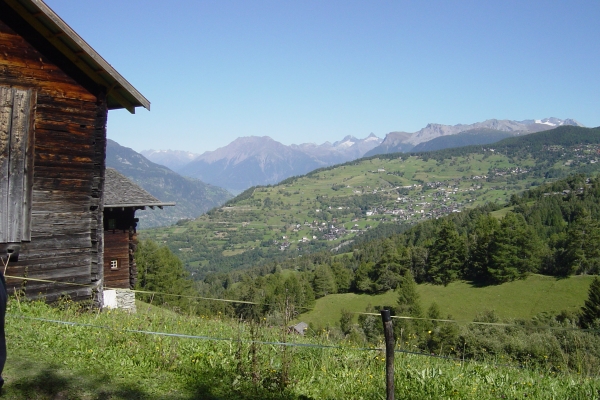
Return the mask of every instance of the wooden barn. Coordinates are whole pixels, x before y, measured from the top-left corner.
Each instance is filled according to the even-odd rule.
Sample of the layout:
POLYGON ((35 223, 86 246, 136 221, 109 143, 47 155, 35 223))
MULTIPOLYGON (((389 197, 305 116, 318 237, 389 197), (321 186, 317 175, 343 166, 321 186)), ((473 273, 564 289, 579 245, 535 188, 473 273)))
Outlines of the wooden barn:
POLYGON ((135 309, 135 295, 127 289, 133 289, 137 276, 136 264, 134 254, 137 245, 136 232, 138 219, 134 216, 136 211, 155 207, 174 206, 176 203, 160 201, 113 168, 107 168, 105 175, 104 198, 104 302, 108 307, 135 309))
POLYGON ((104 270, 103 217, 107 110, 124 108, 134 113, 136 107, 150 108, 150 103, 41 0, 0 0, 0 178, 0 257, 5 261, 10 256, 6 272, 8 288, 22 288, 30 298, 42 296, 51 301, 68 294, 73 300, 92 299, 101 303, 104 270), (28 277, 27 282, 12 277, 28 277), (46 282, 42 280, 57 281, 61 284, 46 282))

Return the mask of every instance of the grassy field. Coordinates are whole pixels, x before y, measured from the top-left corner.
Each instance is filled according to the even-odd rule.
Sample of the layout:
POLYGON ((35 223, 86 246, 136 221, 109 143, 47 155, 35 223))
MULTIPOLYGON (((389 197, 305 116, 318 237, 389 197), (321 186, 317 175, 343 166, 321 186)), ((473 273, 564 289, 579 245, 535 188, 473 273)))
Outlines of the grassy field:
MULTIPOLYGON (((593 276, 575 276, 563 279, 540 275, 531 275, 526 279, 503 284, 480 287, 474 286, 466 282, 454 282, 444 286, 426 284, 418 285, 418 290, 424 312, 434 302, 438 304, 443 316, 451 315, 454 319, 472 321, 478 313, 493 310, 501 319, 528 319, 543 312, 557 313, 563 310, 576 311, 583 305, 593 276)), ((298 320, 313 324, 319 328, 339 322, 342 308, 354 312, 364 312, 369 303, 373 306, 396 305, 398 294, 392 291, 380 295, 356 294, 352 293, 328 295, 317 300, 314 309, 299 316, 298 320)))
MULTIPOLYGON (((289 342, 302 343, 311 347, 286 347, 263 342, 281 340, 281 330, 264 326, 254 335, 249 334, 249 326, 225 319, 182 316, 152 307, 141 307, 135 316, 119 312, 78 312, 75 305, 66 301, 59 310, 39 303, 21 303, 11 300, 8 308, 7 329, 9 356, 4 375, 6 382, 1 396, 6 399, 293 399, 301 400, 322 399, 385 399, 385 366, 383 354, 380 350, 364 350, 343 342, 335 343, 322 337, 314 338, 288 337, 289 342), (144 333, 152 331, 204 336, 204 338, 187 338, 144 333), (253 351, 250 339, 261 341, 253 351), (72 325, 59 324, 54 321, 70 321, 72 325)), ((490 359, 486 362, 463 362, 397 352, 395 363, 396 398, 426 399, 439 398, 483 399, 511 398, 560 399, 583 399, 596 398, 600 389, 599 378, 557 371, 550 367, 511 367, 506 360, 490 359)))

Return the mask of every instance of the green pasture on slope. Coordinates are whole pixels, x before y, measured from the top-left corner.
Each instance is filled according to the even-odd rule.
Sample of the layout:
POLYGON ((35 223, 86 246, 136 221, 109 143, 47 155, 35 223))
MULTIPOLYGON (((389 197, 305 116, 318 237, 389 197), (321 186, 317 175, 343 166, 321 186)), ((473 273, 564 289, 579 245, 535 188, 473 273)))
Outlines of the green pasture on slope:
MULTIPOLYGON (((443 316, 451 315, 453 319, 472 321, 478 313, 493 310, 502 319, 529 319, 541 313, 557 313, 563 310, 576 311, 583 305, 593 276, 575 276, 564 279, 540 275, 531 275, 526 279, 503 284, 478 287, 466 282, 454 282, 446 286, 423 284, 417 286, 424 312, 435 301, 438 305, 443 316)), ((313 324, 317 327, 333 326, 339 323, 342 308, 354 312, 364 312, 368 305, 377 306, 395 306, 398 296, 395 291, 377 295, 358 294, 350 293, 329 295, 317 300, 314 309, 299 316, 298 320, 313 324)))
MULTIPOLYGON (((385 397, 385 358, 381 351, 366 350, 346 341, 337 341, 324 336, 312 338, 290 335, 287 340, 303 346, 289 347, 263 343, 280 341, 282 329, 261 324, 254 335, 249 324, 219 316, 209 317, 182 315, 138 303, 138 313, 132 314, 118 311, 86 312, 67 300, 59 308, 11 299, 8 306, 7 327, 8 360, 4 372, 5 383, 1 398, 11 400, 50 399, 229 400, 297 400, 376 399, 385 397), (197 337, 181 337, 157 335, 151 332, 166 332, 197 337), (68 321, 69 325, 59 324, 55 321, 68 321), (250 340, 258 340, 255 347, 250 344, 250 340)), ((577 370, 555 371, 551 364, 522 367, 505 359, 488 358, 484 361, 449 360, 414 354, 397 353, 394 364, 397 372, 395 378, 396 398, 427 399, 452 398, 486 400, 503 398, 568 399, 595 399, 600 389, 600 382, 595 375, 579 374, 577 370)))

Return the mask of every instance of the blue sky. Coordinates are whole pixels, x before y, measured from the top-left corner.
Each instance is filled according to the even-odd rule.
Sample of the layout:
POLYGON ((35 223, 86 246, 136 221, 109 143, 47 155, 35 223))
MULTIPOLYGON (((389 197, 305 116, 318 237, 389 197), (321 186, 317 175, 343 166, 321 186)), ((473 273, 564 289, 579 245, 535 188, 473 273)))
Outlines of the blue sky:
POLYGON ((239 136, 266 135, 285 144, 341 140, 346 135, 365 137, 372 132, 382 138, 390 131, 414 132, 429 123, 451 124, 472 123, 492 118, 520 120, 550 117, 573 118, 590 127, 600 126, 600 1, 348 1, 106 0, 45 0, 66 22, 153 103, 150 112, 140 108, 134 116, 123 110, 109 112, 108 137, 137 151, 153 148, 202 152, 224 146, 239 136))

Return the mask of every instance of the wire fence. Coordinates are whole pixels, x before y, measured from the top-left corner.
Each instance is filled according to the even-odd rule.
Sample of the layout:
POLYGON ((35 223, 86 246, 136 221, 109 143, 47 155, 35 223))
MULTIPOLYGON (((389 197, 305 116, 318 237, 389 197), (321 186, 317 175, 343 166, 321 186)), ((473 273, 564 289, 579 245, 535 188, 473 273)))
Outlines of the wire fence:
MULTIPOLYGON (((131 333, 185 339, 200 340, 220 342, 231 342, 251 344, 280 346, 302 348, 309 348, 329 350, 335 349, 340 350, 349 350, 363 352, 380 352, 385 353, 386 349, 382 347, 359 347, 296 342, 270 341, 258 340, 250 340, 238 338, 217 337, 176 333, 122 328, 118 328, 119 332, 131 333)), ((68 326, 78 326, 88 328, 112 330, 116 328, 108 326, 77 322, 42 318, 16 314, 12 313, 6 313, 7 317, 24 319, 68 326)), ((428 357, 463 363, 468 362, 480 363, 484 361, 446 356, 438 354, 428 353, 408 350, 400 348, 395 348, 394 353, 428 357)), ((523 368, 524 366, 520 364, 510 364, 485 361, 486 364, 514 368, 523 368)))
MULTIPOLYGON (((600 329, 590 329, 560 326, 554 326, 535 324, 528 325, 512 323, 476 321, 464 320, 446 319, 393 315, 391 318, 401 320, 418 320, 447 323, 479 325, 484 326, 523 328, 543 330, 554 330, 592 332, 600 332, 600 329)), ((241 300, 186 295, 135 289, 114 288, 104 286, 103 290, 127 290, 134 293, 184 298, 194 300, 221 302, 237 304, 245 304, 261 306, 276 306, 276 304, 270 303, 264 303, 241 300)), ((84 284, 60 281, 5 275, 6 278, 17 279, 26 282, 28 281, 54 284, 67 285, 97 289, 99 285, 89 284, 84 284)), ((359 312, 352 312, 352 314, 360 315, 375 316, 380 317, 379 313, 359 312)), ((296 307, 294 308, 309 311, 315 310, 311 307, 296 307)))

